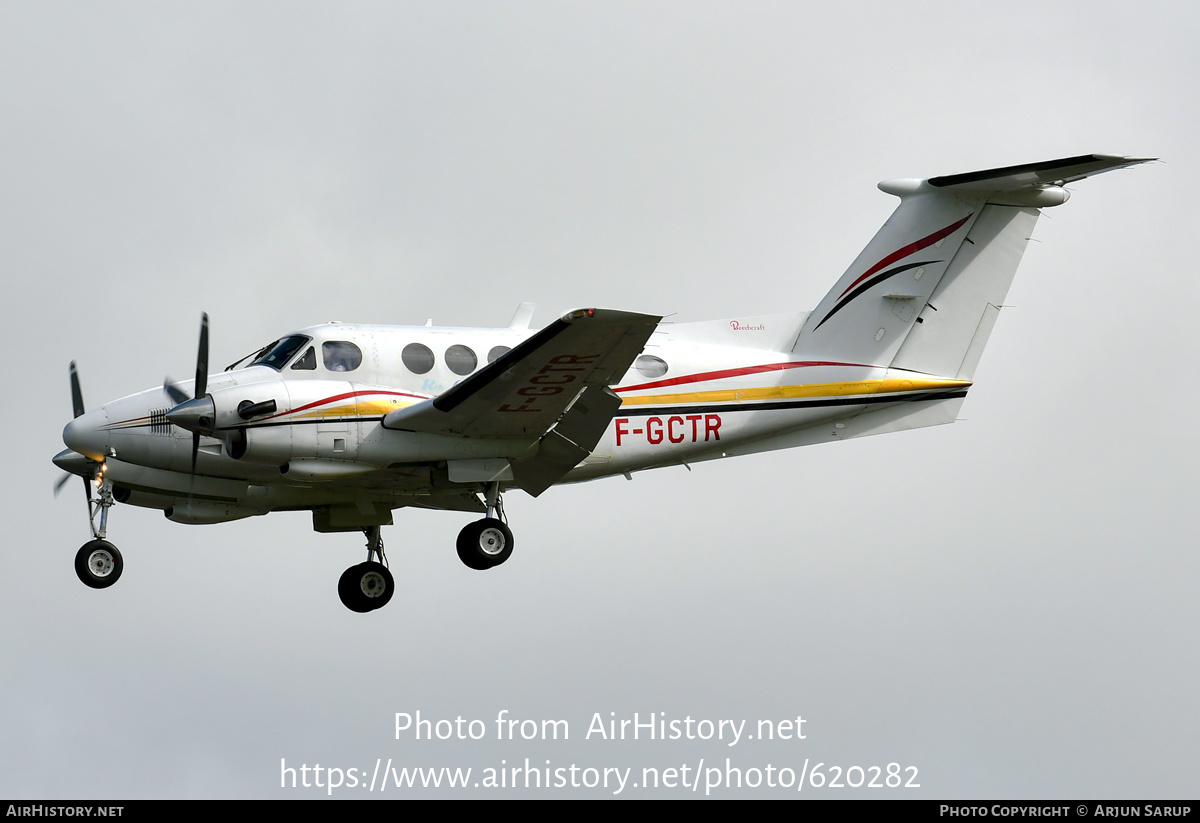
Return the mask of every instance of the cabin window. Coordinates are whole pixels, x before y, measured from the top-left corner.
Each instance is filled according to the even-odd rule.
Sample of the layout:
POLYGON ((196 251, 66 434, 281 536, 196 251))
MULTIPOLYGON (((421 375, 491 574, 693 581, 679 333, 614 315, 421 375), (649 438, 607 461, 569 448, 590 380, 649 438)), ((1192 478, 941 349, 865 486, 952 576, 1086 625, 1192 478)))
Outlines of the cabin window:
POLYGON ((662 359, 652 355, 641 355, 635 361, 635 368, 642 376, 648 379, 654 379, 664 376, 668 370, 668 364, 662 359))
POLYGON ((362 353, 358 346, 348 341, 327 341, 322 344, 322 354, 325 367, 328 371, 343 372, 353 371, 358 368, 362 361, 362 353))
POLYGON ((301 357, 296 360, 291 367, 292 370, 316 370, 316 359, 314 347, 310 346, 301 357))
POLYGON ((416 374, 425 374, 433 368, 435 361, 434 353, 425 345, 418 343, 409 343, 403 350, 401 355, 403 364, 412 372, 416 374))
POLYGON ((490 363, 494 361, 504 354, 511 350, 510 347, 499 345, 491 349, 488 354, 488 362, 490 363))
POLYGON ((445 363, 452 372, 458 375, 468 375, 474 371, 479 363, 474 351, 465 345, 452 345, 445 351, 445 363))

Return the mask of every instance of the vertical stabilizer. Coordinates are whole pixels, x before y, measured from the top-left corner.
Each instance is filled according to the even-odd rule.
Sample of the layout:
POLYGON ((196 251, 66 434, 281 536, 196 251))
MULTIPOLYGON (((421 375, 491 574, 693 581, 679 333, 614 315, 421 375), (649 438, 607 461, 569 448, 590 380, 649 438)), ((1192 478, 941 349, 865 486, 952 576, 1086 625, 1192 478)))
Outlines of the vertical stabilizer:
POLYGON ((978 196, 962 196, 931 190, 926 181, 890 181, 880 184, 882 190, 901 196, 901 204, 810 316, 793 349, 811 359, 888 366, 975 222, 986 198, 978 196))
POLYGON ((1063 185, 1092 175, 1148 161, 1144 159, 1098 155, 1081 156, 920 180, 891 180, 878 184, 882 191, 901 197, 899 207, 809 317, 792 351, 803 358, 897 368, 967 380, 971 378, 1042 208, 1062 204, 1070 197, 1063 185))

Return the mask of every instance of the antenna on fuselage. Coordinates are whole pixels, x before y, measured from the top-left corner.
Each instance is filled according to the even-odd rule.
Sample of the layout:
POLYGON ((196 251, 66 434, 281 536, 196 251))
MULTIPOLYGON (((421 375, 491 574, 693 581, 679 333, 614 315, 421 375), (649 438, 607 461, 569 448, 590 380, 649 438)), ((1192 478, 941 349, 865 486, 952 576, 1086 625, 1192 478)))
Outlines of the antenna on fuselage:
POLYGON ((521 302, 517 308, 508 326, 509 329, 518 330, 524 330, 530 327, 536 304, 527 302, 521 302))

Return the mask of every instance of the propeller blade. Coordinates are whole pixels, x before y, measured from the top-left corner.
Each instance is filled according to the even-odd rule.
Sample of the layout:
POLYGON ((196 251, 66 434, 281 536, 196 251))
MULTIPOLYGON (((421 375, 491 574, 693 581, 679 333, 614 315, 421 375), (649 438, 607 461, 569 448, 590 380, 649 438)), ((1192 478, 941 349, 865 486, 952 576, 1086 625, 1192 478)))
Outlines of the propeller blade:
MULTIPOLYGON (((60 491, 73 475, 69 473, 65 473, 56 482, 54 486, 54 495, 57 497, 60 491)), ((92 498, 92 482, 86 477, 81 477, 84 485, 86 497, 90 508, 92 498)))
MULTIPOLYGON (((164 392, 177 407, 194 398, 203 398, 207 393, 207 379, 209 346, 208 319, 207 313, 202 313, 202 319, 197 361, 196 377, 194 385, 194 393, 191 397, 177 384, 173 382, 169 376, 165 378, 163 386, 164 392)), ((195 442, 193 450, 193 474, 196 460, 195 452, 199 442, 195 442)))
POLYGON ((74 418, 78 418, 85 413, 85 408, 83 399, 77 370, 75 361, 71 361, 69 370, 74 418))
POLYGON ((176 406, 190 399, 187 394, 167 377, 164 381, 163 390, 176 406))
MULTIPOLYGON (((201 433, 199 427, 204 427, 207 433, 211 433, 212 420, 215 410, 207 417, 192 407, 205 405, 198 402, 207 396, 207 387, 209 343, 208 314, 202 311, 202 317, 193 397, 189 398, 185 392, 171 381, 169 377, 164 381, 163 390, 177 406, 168 413, 168 418, 176 425, 192 430, 191 479, 188 495, 190 505, 196 472, 201 433), (179 409, 185 403, 189 403, 189 408, 179 409), (176 415, 173 419, 171 413, 176 415)), ((211 409, 214 402, 209 398, 206 406, 211 409)))
POLYGON ((193 432, 192 447, 192 460, 188 494, 188 506, 191 506, 196 473, 196 469, 199 445, 201 434, 197 431, 193 432))
MULTIPOLYGON (((69 367, 69 374, 74 418, 78 418, 85 413, 85 405, 83 399, 77 367, 75 361, 71 361, 69 367)), ((92 484, 88 477, 81 475, 90 512, 92 500, 92 484)), ((55 483, 53 494, 57 495, 68 480, 71 474, 67 473, 55 483)), ((59 456, 70 455, 69 450, 59 456)))
POLYGON ((202 313, 202 318, 199 347, 198 351, 196 376, 194 394, 196 398, 202 397, 207 393, 206 388, 208 372, 208 360, 209 352, 208 339, 209 335, 208 326, 208 313, 202 313))

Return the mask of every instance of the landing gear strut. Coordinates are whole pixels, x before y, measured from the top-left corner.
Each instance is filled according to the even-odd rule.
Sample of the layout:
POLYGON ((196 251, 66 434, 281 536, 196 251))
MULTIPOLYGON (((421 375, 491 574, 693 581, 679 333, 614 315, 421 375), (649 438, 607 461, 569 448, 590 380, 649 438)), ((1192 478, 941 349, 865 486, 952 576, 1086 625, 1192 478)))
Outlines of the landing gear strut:
POLYGON ((76 554, 75 569, 78 577, 87 586, 98 589, 106 588, 116 583, 123 571, 123 559, 118 549, 112 544, 105 540, 108 511, 114 504, 112 484, 105 475, 106 466, 101 463, 97 470, 100 481, 97 488, 97 498, 89 500, 89 517, 94 539, 83 545, 76 554))
POLYGON ((395 589, 394 579, 388 568, 379 526, 373 526, 364 530, 367 540, 368 558, 366 562, 350 567, 341 575, 338 585, 338 593, 343 604, 352 611, 363 613, 380 608, 390 601, 395 589))
POLYGON ((486 570, 502 564, 511 556, 514 541, 512 533, 505 521, 503 504, 498 482, 491 482, 486 489, 486 517, 463 528, 457 539, 457 552, 460 559, 467 567, 476 570, 486 570))

